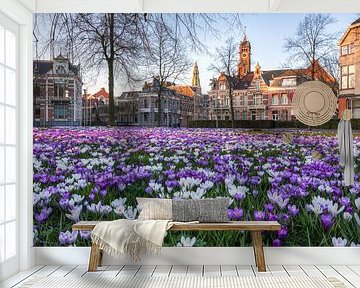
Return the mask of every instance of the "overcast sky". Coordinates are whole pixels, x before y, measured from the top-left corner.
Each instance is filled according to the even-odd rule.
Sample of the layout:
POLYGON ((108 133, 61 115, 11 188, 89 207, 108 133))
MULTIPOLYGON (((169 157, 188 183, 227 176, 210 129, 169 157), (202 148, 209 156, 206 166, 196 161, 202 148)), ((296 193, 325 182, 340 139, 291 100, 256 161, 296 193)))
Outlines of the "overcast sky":
MULTIPOLYGON (((241 21, 246 28, 247 39, 251 42, 252 50, 251 60, 253 68, 258 61, 263 70, 277 69, 282 67, 286 62, 288 56, 283 49, 285 37, 294 35, 298 24, 304 18, 305 14, 244 14, 241 21)), ((209 90, 209 79, 215 76, 214 72, 207 70, 212 61, 212 56, 204 54, 202 55, 194 54, 189 56, 193 62, 197 61, 199 68, 200 78, 203 94, 209 90)), ((207 35, 203 35, 203 40, 209 48, 210 53, 214 52, 216 47, 222 46, 225 41, 228 37, 232 36, 240 42, 243 36, 241 29, 236 27, 228 27, 224 25, 220 28, 222 39, 216 39, 207 35)), ((333 14, 332 16, 337 20, 336 24, 332 25, 329 29, 343 33, 351 22, 355 21, 359 15, 353 14, 333 14)), ((99 76, 97 83, 86 83, 86 78, 83 85, 90 93, 94 93, 102 87, 107 87, 107 75, 99 76)), ((191 85, 192 71, 190 71, 179 84, 187 84, 191 85)), ((118 84, 115 90, 117 96, 124 90, 124 87, 118 84)))

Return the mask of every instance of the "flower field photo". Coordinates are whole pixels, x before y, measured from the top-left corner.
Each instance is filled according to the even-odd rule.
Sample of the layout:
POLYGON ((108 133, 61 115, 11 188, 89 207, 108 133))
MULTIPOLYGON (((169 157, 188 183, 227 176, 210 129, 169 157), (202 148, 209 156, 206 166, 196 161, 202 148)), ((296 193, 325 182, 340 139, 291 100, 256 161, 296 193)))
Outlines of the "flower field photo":
MULTIPOLYGON (((95 220, 136 219, 139 213, 135 197, 147 197, 195 199, 221 197, 229 197, 228 218, 232 220, 278 221, 282 226, 281 231, 264 234, 264 244, 268 246, 355 246, 360 244, 360 181, 359 177, 360 153, 360 137, 354 137, 355 169, 355 184, 349 187, 344 186, 342 169, 339 165, 338 141, 334 132, 292 130, 293 142, 284 143, 282 130, 257 131, 234 129, 183 129, 149 128, 64 128, 41 129, 34 128, 33 165, 33 192, 34 222, 33 233, 35 246, 90 246, 90 232, 72 232, 71 225, 80 220, 95 220)), ((251 237, 247 232, 168 232, 164 246, 251 246, 251 237)))

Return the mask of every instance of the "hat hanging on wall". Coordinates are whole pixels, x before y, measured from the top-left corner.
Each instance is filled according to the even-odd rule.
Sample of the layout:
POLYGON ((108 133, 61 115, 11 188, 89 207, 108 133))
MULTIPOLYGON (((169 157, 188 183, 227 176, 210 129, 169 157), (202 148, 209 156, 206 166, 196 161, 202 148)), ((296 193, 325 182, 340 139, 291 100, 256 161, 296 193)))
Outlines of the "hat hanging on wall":
POLYGON ((308 81, 298 86, 295 92, 294 97, 292 101, 292 108, 297 120, 307 125, 312 126, 318 126, 323 124, 330 120, 336 112, 337 104, 337 99, 330 87, 324 83, 319 81, 308 81))

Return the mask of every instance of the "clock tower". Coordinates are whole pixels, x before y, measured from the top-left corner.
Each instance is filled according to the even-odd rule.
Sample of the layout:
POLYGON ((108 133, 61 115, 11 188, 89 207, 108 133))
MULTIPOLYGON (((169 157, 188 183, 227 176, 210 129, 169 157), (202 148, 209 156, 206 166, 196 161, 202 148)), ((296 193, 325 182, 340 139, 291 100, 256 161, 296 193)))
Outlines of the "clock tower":
POLYGON ((251 45, 249 41, 247 39, 246 34, 244 34, 244 38, 242 42, 240 43, 239 48, 239 53, 238 72, 238 77, 240 78, 244 77, 247 73, 251 72, 251 45))

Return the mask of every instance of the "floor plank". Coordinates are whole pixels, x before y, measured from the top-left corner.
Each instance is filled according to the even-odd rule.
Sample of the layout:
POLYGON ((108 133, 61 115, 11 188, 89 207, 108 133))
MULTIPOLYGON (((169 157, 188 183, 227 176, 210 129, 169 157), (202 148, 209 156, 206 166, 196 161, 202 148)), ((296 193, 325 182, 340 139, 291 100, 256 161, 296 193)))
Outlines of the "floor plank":
POLYGON ((340 274, 334 269, 330 266, 320 265, 316 265, 316 266, 323 275, 324 273, 325 277, 335 277, 339 280, 341 281, 346 285, 351 285, 350 287, 354 287, 350 284, 352 283, 349 282, 340 274))
POLYGON ((347 267, 351 269, 353 271, 360 276, 360 265, 348 265, 347 267))
POLYGON ((36 273, 35 275, 39 277, 47 277, 49 276, 61 267, 60 265, 56 266, 45 266, 44 268, 37 272, 36 273))
POLYGON ((185 265, 173 265, 171 270, 170 273, 169 277, 186 276, 187 270, 187 266, 185 265))
POLYGON ((39 271, 45 267, 45 265, 41 265, 43 266, 35 266, 30 269, 26 271, 23 271, 18 273, 12 277, 0 283, 0 288, 7 288, 12 287, 22 282, 39 271))
POLYGON ((189 265, 188 268, 187 273, 187 277, 202 277, 203 275, 204 270, 204 266, 200 265, 189 265))
POLYGON ((269 265, 268 267, 269 271, 272 275, 273 276, 289 277, 289 275, 286 270, 285 270, 283 266, 279 265, 269 265))
POLYGON ((157 265, 155 269, 153 274, 152 277, 168 277, 170 273, 172 266, 170 265, 157 265))
POLYGON ((124 265, 121 265, 117 266, 108 266, 106 270, 101 274, 101 277, 106 276, 113 276, 113 277, 117 276, 119 272, 123 269, 124 265))
POLYGON ((77 266, 66 275, 66 277, 82 277, 87 271, 88 267, 85 265, 81 265, 77 266))
POLYGON ((141 266, 136 275, 137 276, 145 277, 146 276, 150 277, 153 274, 156 267, 155 265, 149 265, 145 266, 141 266))
POLYGON ((67 275, 69 273, 74 269, 77 267, 75 266, 61 266, 61 267, 49 275, 52 277, 63 277, 67 275))
POLYGON ((138 265, 125 265, 122 270, 118 273, 118 277, 119 276, 134 277, 140 268, 142 266, 138 265))
POLYGON ((204 277, 208 277, 221 276, 221 272, 220 265, 207 265, 205 266, 204 267, 204 277))
POLYGON ((235 265, 222 265, 221 268, 221 276, 238 276, 238 273, 235 265))
POLYGON ((285 265, 283 266, 286 271, 290 276, 291 277, 303 277, 308 275, 302 270, 300 266, 292 265, 285 265))
POLYGON ((344 278, 355 287, 358 288, 360 288, 360 276, 355 272, 348 267, 347 266, 337 265, 333 265, 332 268, 336 271, 344 278))
POLYGON ((267 277, 272 276, 271 272, 268 266, 266 266, 266 272, 258 272, 258 268, 254 265, 252 265, 252 268, 254 272, 256 278, 257 277, 267 277))
POLYGON ((305 272, 307 276, 312 277, 326 277, 313 265, 300 265, 301 269, 305 272))
POLYGON ((238 275, 241 277, 255 277, 255 275, 254 271, 250 265, 246 266, 248 265, 237 265, 236 268, 238 272, 238 275))
POLYGON ((97 271, 93 272, 89 272, 87 271, 83 276, 83 277, 87 278, 96 277, 94 278, 99 277, 103 274, 103 272, 109 267, 107 266, 102 266, 97 268, 97 271))

